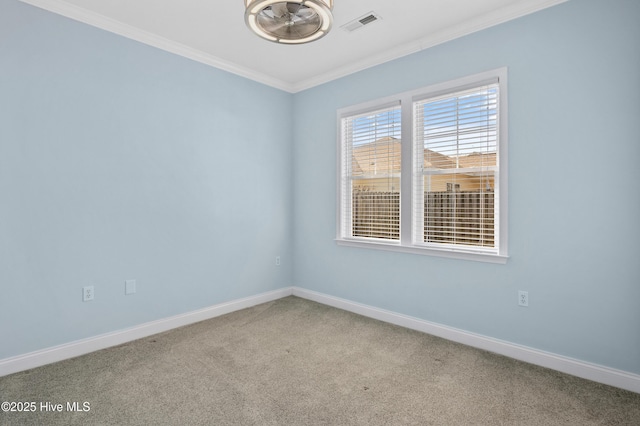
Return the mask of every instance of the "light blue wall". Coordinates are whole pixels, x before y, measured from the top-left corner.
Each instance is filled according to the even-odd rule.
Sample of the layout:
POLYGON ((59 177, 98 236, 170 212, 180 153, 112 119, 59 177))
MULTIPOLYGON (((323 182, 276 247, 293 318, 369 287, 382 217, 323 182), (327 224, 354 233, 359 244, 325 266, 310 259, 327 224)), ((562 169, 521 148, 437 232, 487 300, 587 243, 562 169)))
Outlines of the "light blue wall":
POLYGON ((640 116, 640 3, 634 0, 576 0, 427 50, 294 95, 261 85, 11 0, 0 0, 0 325, 0 359, 295 284, 299 286, 516 343, 640 374, 640 264, 637 243, 640 239, 640 140, 637 121, 640 116), (510 149, 510 260, 506 266, 335 246, 336 110, 346 106, 503 66, 509 67, 510 149), (530 308, 519 308, 515 301, 519 289, 530 291, 530 308), (95 285, 96 301, 81 303, 81 287, 95 285), (294 117, 290 135, 274 124, 284 114, 294 117), (124 279, 138 279, 138 294, 124 297, 124 279), (273 265, 276 254, 284 259, 280 269, 273 265))
POLYGON ((294 160, 294 283, 305 288, 543 350, 640 374, 640 249, 640 136, 638 124, 640 119, 640 1, 574 0, 490 29, 408 56, 295 95, 294 160), (336 170, 336 109, 503 66, 509 68, 509 230, 510 258, 506 266, 337 246, 335 242, 336 170), (530 307, 517 307, 517 290, 529 291, 530 307))
POLYGON ((0 0, 0 359, 48 347, 291 285, 292 134, 273 124, 292 114, 292 95, 12 0, 0 0), (81 302, 81 287, 95 285, 95 301, 81 302), (124 296, 124 279, 137 279, 137 294, 124 296), (283 265, 275 268, 275 255, 282 255, 283 265))

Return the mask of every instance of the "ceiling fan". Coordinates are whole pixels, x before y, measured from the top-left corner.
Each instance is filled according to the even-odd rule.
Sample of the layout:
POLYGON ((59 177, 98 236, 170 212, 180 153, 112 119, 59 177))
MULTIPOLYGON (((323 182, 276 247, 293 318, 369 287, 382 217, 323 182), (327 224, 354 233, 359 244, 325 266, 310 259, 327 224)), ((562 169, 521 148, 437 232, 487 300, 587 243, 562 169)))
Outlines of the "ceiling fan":
POLYGON ((300 44, 309 42, 319 39, 328 33, 332 25, 332 18, 333 0, 313 0, 291 1, 267 0, 245 0, 245 21, 248 27, 259 36, 270 41, 285 44, 300 44))

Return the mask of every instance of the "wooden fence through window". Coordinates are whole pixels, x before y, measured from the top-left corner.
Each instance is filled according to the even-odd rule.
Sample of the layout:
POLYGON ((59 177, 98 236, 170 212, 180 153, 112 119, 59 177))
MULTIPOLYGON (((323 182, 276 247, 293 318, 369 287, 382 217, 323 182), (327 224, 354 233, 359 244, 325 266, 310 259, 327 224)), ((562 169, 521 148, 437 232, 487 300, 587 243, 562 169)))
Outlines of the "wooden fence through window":
POLYGON ((424 242, 432 242, 489 247, 494 247, 494 193, 481 191, 449 191, 445 192, 425 192, 424 242))
POLYGON ((398 192, 361 191, 353 190, 352 221, 353 236, 375 238, 399 240, 399 208, 400 196, 398 192))
MULTIPOLYGON (((441 192, 424 192, 424 242, 429 242, 494 247, 494 193, 481 191, 445 191, 441 192)), ((359 191, 354 189, 352 210, 353 236, 399 240, 399 225, 400 197, 398 192, 359 191)))

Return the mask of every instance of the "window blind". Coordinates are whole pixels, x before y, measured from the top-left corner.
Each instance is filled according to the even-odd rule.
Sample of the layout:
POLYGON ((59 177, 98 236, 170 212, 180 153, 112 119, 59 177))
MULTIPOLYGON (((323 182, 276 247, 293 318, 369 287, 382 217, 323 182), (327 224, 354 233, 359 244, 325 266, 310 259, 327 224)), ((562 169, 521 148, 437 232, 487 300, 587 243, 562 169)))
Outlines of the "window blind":
POLYGON ((342 238, 359 238, 391 240, 400 240, 400 188, 401 166, 401 109, 398 103, 392 106, 342 118, 342 209, 342 238))
POLYGON ((497 237, 498 191, 498 111, 499 87, 496 83, 418 101, 414 103, 414 164, 416 172, 414 183, 414 243, 455 249, 464 246, 468 249, 497 253, 497 237))

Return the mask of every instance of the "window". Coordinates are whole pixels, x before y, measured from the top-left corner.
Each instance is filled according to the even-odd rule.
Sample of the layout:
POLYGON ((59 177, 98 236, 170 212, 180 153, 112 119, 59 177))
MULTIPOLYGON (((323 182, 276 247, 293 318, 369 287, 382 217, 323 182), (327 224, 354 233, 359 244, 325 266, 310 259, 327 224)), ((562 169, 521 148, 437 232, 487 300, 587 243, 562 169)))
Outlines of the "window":
POLYGON ((345 159, 342 163, 343 171, 343 197, 345 228, 349 230, 349 237, 355 237, 399 241, 400 217, 401 138, 400 129, 400 104, 389 107, 348 117, 343 120, 342 138, 344 139, 345 159))
POLYGON ((507 217, 506 186, 507 156, 506 69, 501 69, 355 106, 338 111, 339 132, 338 139, 339 182, 337 240, 339 244, 505 263, 507 255, 506 221, 507 217))

